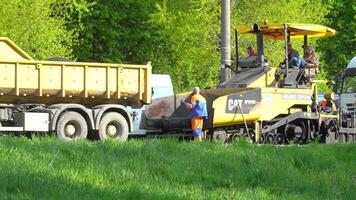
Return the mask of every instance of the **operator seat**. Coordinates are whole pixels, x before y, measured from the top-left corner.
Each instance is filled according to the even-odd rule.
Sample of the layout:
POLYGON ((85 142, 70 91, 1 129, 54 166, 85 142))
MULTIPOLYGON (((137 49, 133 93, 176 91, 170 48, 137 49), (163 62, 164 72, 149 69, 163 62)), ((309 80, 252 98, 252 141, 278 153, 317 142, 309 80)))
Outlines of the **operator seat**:
POLYGON ((295 68, 291 67, 292 68, 288 68, 288 75, 284 80, 282 86, 285 87, 292 88, 296 88, 299 83, 298 83, 301 78, 302 72, 303 70, 299 68, 295 68))

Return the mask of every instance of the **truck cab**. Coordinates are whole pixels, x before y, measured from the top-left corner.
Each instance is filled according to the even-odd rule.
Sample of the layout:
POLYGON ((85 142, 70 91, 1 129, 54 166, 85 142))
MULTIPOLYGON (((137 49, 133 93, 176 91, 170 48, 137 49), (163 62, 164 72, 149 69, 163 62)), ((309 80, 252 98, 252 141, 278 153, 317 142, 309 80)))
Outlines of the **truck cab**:
POLYGON ((339 105, 340 109, 340 133, 344 135, 344 140, 348 141, 352 139, 355 139, 356 135, 356 55, 348 64, 346 69, 341 75, 341 87, 339 91, 340 93, 340 101, 339 105))
MULTIPOLYGON (((174 92, 172 83, 171 78, 169 75, 163 74, 152 74, 151 82, 152 88, 152 100, 161 98, 174 95, 174 92)), ((154 131, 149 131, 145 129, 141 129, 140 126, 142 120, 143 114, 145 110, 145 106, 144 106, 138 109, 133 109, 132 107, 128 107, 129 112, 132 117, 133 121, 133 132, 129 134, 132 135, 144 135, 148 133, 149 132, 156 132, 153 130, 154 131)))

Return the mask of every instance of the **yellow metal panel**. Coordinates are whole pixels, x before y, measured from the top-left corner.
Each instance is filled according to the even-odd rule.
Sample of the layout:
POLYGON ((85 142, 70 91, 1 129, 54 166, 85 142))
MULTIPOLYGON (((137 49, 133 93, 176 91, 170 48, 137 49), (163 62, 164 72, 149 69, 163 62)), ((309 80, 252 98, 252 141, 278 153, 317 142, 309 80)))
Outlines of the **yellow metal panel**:
POLYGON ((19 92, 19 63, 16 63, 15 66, 15 95, 19 96, 17 95, 21 94, 19 92))
POLYGON ((320 118, 334 118, 339 119, 338 115, 336 114, 320 114, 320 118))
POLYGON ((246 87, 253 88, 266 87, 271 86, 274 82, 275 77, 274 76, 276 69, 277 68, 271 68, 266 74, 260 77, 260 78, 253 82, 249 85, 246 87))
POLYGON ((260 129, 261 131, 260 123, 257 121, 255 121, 255 141, 258 142, 259 142, 261 138, 261 134, 260 129))
POLYGON ((121 75, 120 75, 122 71, 122 70, 121 68, 117 68, 117 84, 116 82, 117 88, 116 87, 117 93, 117 98, 120 99, 121 97, 121 75))
POLYGON ((84 66, 84 97, 87 98, 88 96, 88 87, 87 89, 88 85, 88 66, 84 66))
POLYGON ((31 93, 31 90, 33 93, 33 90, 37 90, 39 86, 38 83, 38 72, 35 64, 31 65, 20 65, 22 64, 18 65, 18 85, 21 91, 22 88, 23 92, 21 93, 31 93))
POLYGON ((290 108, 289 110, 289 114, 290 113, 302 112, 302 108, 290 108))
POLYGON ((138 85, 138 76, 139 70, 123 69, 121 75, 121 86, 122 84, 121 90, 124 95, 133 94, 137 94, 139 90, 138 85))
POLYGON ((228 126, 233 125, 244 124, 244 118, 248 124, 256 120, 259 120, 260 116, 259 114, 245 114, 243 119, 242 114, 234 114, 236 115, 231 114, 227 114, 225 115, 214 115, 214 119, 213 124, 214 122, 214 127, 228 126))
MULTIPOLYGON (((150 103, 151 101, 152 90, 150 85, 146 84, 145 92, 144 94, 143 101, 147 103, 150 103)), ((144 82, 147 82, 151 83, 151 79, 152 69, 150 63, 148 63, 148 66, 146 70, 145 71, 145 78, 144 82)))
POLYGON ((15 86, 15 78, 14 80, 15 74, 15 64, 0 64, 0 88, 9 88, 13 89, 15 86))
MULTIPOLYGON (((311 97, 313 94, 313 89, 289 89, 283 88, 265 87, 261 87, 261 102, 253 107, 248 113, 244 113, 243 116, 240 112, 234 113, 227 113, 226 108, 227 100, 227 96, 233 94, 237 92, 245 92, 243 91, 238 91, 223 95, 214 100, 213 104, 214 112, 214 117, 213 122, 215 127, 235 125, 244 123, 244 119, 248 124, 256 123, 256 121, 269 121, 273 119, 279 115, 287 115, 294 112, 309 108, 312 102, 311 97)), ((245 90, 249 90, 246 87, 245 90)))
POLYGON ((91 96, 102 95, 105 93, 106 89, 106 68, 92 67, 88 67, 88 95, 91 96))
POLYGON ((252 122, 260 119, 260 114, 256 113, 249 113, 251 114, 244 113, 243 115, 240 113, 233 114, 231 113, 227 113, 225 112, 226 108, 227 96, 223 96, 216 99, 213 104, 214 112, 214 117, 213 122, 215 127, 224 126, 234 125, 239 124, 243 124, 245 119, 246 122, 252 122))
POLYGON ((313 93, 313 89, 297 89, 275 88, 262 88, 262 99, 260 109, 255 110, 254 112, 262 113, 261 118, 262 121, 267 121, 271 120, 281 114, 289 114, 291 110, 289 109, 295 106, 301 106, 308 107, 312 104, 311 97, 313 93))
POLYGON ((42 87, 44 95, 53 95, 59 93, 59 92, 61 88, 61 75, 60 77, 61 71, 61 66, 57 65, 58 66, 51 65, 53 66, 47 66, 45 65, 41 67, 41 76, 42 87))
MULTIPOLYGON (((110 95, 113 95, 117 93, 117 86, 118 88, 117 79, 117 69, 115 68, 110 68, 109 71, 109 87, 111 92, 110 95)), ((116 97, 117 99, 117 94, 116 97)))
POLYGON ((41 96, 42 96, 43 92, 42 94, 43 87, 41 86, 43 86, 42 79, 42 73, 41 69, 42 65, 41 64, 37 64, 36 67, 36 68, 38 72, 38 87, 39 87, 38 91, 38 95, 41 96))
POLYGON ((9 39, 4 37, 0 37, 0 60, 32 60, 32 58, 25 52, 9 39))
POLYGON ((79 95, 83 93, 84 91, 84 67, 66 66, 65 65, 64 74, 64 86, 66 89, 66 94, 69 95, 79 95))
POLYGON ((106 98, 107 98, 109 99, 111 95, 110 88, 110 83, 109 85, 110 81, 109 73, 110 71, 110 67, 106 67, 106 74, 105 78, 106 82, 106 98))
POLYGON ((142 81, 144 78, 144 71, 141 69, 139 69, 138 76, 139 74, 138 78, 139 82, 138 80, 138 90, 139 97, 141 100, 143 95, 144 89, 144 85, 142 85, 143 81, 142 81))
POLYGON ((60 73, 61 77, 61 97, 65 97, 66 96, 65 91, 66 93, 65 82, 65 65, 63 65, 65 64, 61 65, 61 75, 60 73))

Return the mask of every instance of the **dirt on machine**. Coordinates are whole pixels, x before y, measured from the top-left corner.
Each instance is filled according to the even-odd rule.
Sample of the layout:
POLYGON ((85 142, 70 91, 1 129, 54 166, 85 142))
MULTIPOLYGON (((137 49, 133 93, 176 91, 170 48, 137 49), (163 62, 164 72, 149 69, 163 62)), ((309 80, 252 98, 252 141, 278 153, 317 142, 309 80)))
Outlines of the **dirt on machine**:
MULTIPOLYGON (((288 65, 288 45, 292 39, 304 39, 304 45, 308 45, 308 38, 333 36, 337 32, 326 26, 311 24, 284 23, 286 24, 265 24, 261 26, 255 24, 251 26, 239 27, 234 32, 237 45, 237 34, 252 34, 257 36, 257 59, 246 59, 237 57, 235 73, 232 77, 219 85, 215 88, 202 90, 201 94, 207 99, 208 109, 208 118, 205 123, 205 129, 209 137, 215 140, 223 142, 234 140, 244 136, 254 143, 266 143, 283 144, 296 143, 301 144, 317 139, 330 143, 340 141, 338 120, 340 114, 333 112, 321 113, 317 106, 318 102, 317 96, 318 92, 315 77, 318 72, 316 68, 298 68, 288 65), (270 65, 269 61, 264 54, 264 39, 279 40, 284 41, 285 51, 284 65, 281 69, 270 65), (281 78, 277 79, 278 74, 281 78)), ((190 101, 191 93, 189 92, 155 100, 147 107, 141 124, 141 128, 156 130, 165 133, 183 132, 190 134, 190 112, 180 104, 180 100, 190 101)), ((349 131, 349 141, 355 140, 356 131, 349 131)))

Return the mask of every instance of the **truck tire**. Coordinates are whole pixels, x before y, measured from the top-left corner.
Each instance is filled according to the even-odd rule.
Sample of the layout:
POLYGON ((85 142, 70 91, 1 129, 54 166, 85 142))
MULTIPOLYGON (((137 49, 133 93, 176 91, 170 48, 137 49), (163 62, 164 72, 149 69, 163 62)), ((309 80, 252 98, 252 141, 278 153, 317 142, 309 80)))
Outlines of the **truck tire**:
POLYGON ((212 137, 213 141, 220 143, 224 143, 226 142, 228 137, 227 136, 226 131, 221 129, 216 129, 218 130, 214 130, 213 133, 212 137))
POLYGON ((104 115, 101 120, 99 126, 99 136, 101 140, 111 139, 119 141, 126 141, 128 138, 129 131, 128 124, 126 120, 121 114, 114 112, 109 112, 104 115))
POLYGON ((83 140, 87 138, 88 131, 88 127, 86 122, 83 116, 76 112, 70 111, 62 114, 59 119, 57 125, 56 129, 58 138, 61 140, 67 141, 78 140, 83 140))

